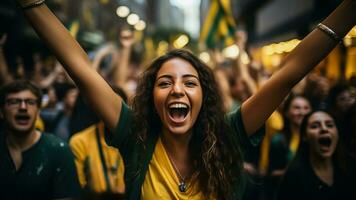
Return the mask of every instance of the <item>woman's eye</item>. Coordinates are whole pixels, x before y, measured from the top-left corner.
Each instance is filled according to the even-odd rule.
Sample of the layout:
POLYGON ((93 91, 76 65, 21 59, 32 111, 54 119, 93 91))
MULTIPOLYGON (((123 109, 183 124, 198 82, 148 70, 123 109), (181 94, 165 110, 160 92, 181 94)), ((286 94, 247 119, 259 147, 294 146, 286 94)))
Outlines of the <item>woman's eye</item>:
POLYGON ((318 128, 319 127, 318 124, 311 124, 309 127, 312 129, 318 128))
POLYGON ((189 81, 185 83, 186 86, 191 87, 197 86, 197 84, 196 83, 192 81, 189 81))
POLYGON ((333 128, 334 126, 334 124, 332 123, 328 123, 325 125, 329 128, 333 128))
POLYGON ((160 87, 164 87, 162 88, 170 86, 170 82, 162 82, 157 85, 160 87))

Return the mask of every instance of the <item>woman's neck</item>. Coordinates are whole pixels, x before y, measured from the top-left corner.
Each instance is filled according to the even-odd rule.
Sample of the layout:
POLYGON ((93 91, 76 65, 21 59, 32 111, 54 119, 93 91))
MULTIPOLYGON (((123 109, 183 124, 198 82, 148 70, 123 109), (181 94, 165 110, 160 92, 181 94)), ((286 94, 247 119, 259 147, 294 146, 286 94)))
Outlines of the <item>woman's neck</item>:
POLYGON ((314 171, 317 176, 325 183, 330 186, 333 184, 333 166, 332 159, 331 157, 325 158, 322 157, 311 152, 309 154, 309 160, 314 171))
POLYGON ((290 123, 290 128, 291 134, 299 134, 300 126, 297 125, 293 123, 290 123))
POLYGON ((176 135, 167 131, 163 131, 163 133, 161 137, 162 141, 163 144, 166 150, 167 151, 171 154, 170 155, 176 159, 179 159, 183 157, 187 157, 188 154, 189 156, 189 146, 191 138, 191 133, 187 133, 183 135, 176 135))
POLYGON ((179 173, 183 175, 185 177, 189 177, 191 176, 193 171, 191 154, 189 152, 190 145, 191 133, 187 133, 183 135, 176 135, 172 133, 166 132, 163 131, 161 138, 162 143, 166 151, 172 162, 174 162, 179 171, 179 173))
POLYGON ((311 152, 309 158, 311 165, 314 167, 312 168, 321 169, 319 170, 327 169, 331 167, 332 167, 332 159, 330 158, 323 158, 319 156, 312 153, 311 152))

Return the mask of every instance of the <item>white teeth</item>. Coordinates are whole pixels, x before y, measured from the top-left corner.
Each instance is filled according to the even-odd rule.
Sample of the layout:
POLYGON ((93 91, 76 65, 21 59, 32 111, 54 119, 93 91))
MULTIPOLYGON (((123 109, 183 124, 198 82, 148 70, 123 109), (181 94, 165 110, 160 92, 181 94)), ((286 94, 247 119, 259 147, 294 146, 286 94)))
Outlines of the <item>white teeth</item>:
POLYGON ((184 104, 180 103, 174 103, 176 104, 172 104, 168 107, 171 108, 188 108, 188 106, 184 104))

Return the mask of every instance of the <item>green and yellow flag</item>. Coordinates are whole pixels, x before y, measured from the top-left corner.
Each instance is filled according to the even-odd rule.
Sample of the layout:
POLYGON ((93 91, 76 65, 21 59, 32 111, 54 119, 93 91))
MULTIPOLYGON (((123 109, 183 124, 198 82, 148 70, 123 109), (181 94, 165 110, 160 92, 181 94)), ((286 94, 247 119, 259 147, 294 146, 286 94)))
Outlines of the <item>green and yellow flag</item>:
POLYGON ((72 37, 76 38, 78 34, 80 26, 79 22, 78 20, 74 20, 69 24, 68 29, 69 31, 72 36, 72 37))
POLYGON ((203 25, 200 36, 200 42, 206 44, 208 48, 213 48, 219 45, 228 46, 234 44, 234 36, 236 25, 232 14, 230 0, 211 0, 211 4, 203 25))

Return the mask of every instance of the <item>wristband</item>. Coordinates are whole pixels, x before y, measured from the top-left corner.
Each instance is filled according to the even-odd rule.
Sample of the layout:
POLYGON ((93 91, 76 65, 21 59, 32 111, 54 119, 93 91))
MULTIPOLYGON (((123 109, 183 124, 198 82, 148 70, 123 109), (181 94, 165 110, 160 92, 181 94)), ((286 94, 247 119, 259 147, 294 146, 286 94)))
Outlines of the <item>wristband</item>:
POLYGON ((320 22, 317 26, 317 28, 326 34, 334 40, 334 41, 339 42, 341 41, 341 38, 331 29, 325 25, 321 23, 320 22))
POLYGON ((30 2, 23 1, 19 3, 22 9, 24 10, 39 6, 43 4, 44 4, 45 0, 38 0, 36 1, 28 1, 30 2))

